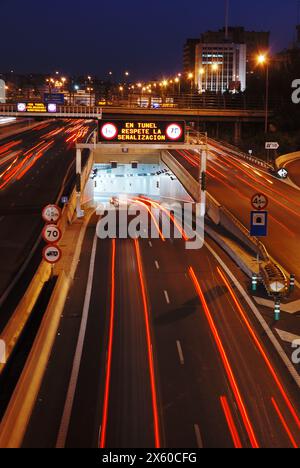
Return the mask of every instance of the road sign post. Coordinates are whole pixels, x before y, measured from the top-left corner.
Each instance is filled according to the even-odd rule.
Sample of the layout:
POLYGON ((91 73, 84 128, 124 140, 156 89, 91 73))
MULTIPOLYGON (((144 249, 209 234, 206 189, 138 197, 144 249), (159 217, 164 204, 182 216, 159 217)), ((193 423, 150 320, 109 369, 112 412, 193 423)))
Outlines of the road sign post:
POLYGON ((263 195, 265 194, 257 193, 252 197, 251 202, 252 208, 255 210, 265 210, 267 207, 269 202, 267 196, 263 195))
POLYGON ((62 252, 60 248, 58 246, 54 245, 51 244, 46 246, 43 251, 43 257, 45 261, 53 265, 54 264, 56 264, 60 260, 62 256, 62 252))
POLYGON ((55 225, 51 225, 46 225, 43 230, 42 236, 45 241, 46 242, 50 244, 54 244, 60 241, 62 236, 62 233, 60 229, 55 225))
POLYGON ((279 299, 276 299, 275 302, 274 311, 275 321, 279 321, 280 320, 281 310, 281 303, 279 299))
POLYGON ((274 156, 272 161, 274 164, 275 158, 276 160, 276 156, 277 150, 278 150, 280 146, 278 142, 266 142, 265 144, 265 148, 267 152, 267 161, 269 164, 270 160, 270 152, 271 150, 274 154, 274 156))
POLYGON ((295 281, 296 279, 295 274, 291 274, 290 277, 290 282, 289 291, 291 294, 294 290, 295 288, 295 281))
POLYGON ((252 211, 251 214, 250 231, 250 235, 253 237, 265 237, 267 236, 268 226, 268 212, 266 211, 252 211))
POLYGON ((255 292, 257 291, 258 278, 257 274, 252 274, 252 291, 255 292))
POLYGON ((280 146, 278 142, 266 142, 265 145, 265 149, 268 150, 278 150, 280 146))
POLYGON ((284 168, 280 168, 277 172, 277 176, 282 179, 287 179, 288 175, 288 171, 284 168))
POLYGON ((45 222, 48 223, 57 223, 61 216, 61 209, 56 205, 48 205, 43 209, 42 214, 42 216, 45 222))

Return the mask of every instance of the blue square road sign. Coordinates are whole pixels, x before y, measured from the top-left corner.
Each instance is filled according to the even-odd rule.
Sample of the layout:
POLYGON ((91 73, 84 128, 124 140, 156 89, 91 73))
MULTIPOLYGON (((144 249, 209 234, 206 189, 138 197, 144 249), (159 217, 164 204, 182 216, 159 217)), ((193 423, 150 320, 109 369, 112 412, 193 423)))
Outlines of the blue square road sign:
POLYGON ((268 233, 268 212, 266 211, 252 211, 251 214, 251 222, 250 235, 254 237, 266 237, 268 233))

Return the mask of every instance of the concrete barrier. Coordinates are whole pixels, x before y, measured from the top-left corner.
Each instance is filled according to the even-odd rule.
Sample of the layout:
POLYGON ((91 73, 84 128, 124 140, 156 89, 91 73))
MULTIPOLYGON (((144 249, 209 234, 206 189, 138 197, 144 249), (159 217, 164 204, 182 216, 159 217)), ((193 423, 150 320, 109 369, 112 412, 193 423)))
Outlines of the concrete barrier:
POLYGON ((24 369, 0 426, 0 448, 18 448, 21 446, 24 436, 36 399, 50 355, 69 288, 70 279, 63 273, 58 280, 54 290, 37 336, 24 369))
POLYGON ((195 202, 199 202, 200 192, 200 187, 199 183, 193 177, 180 163, 177 159, 172 156, 168 151, 162 151, 161 155, 161 159, 169 168, 173 172, 189 194, 195 202))
MULTIPOLYGON (((27 290, 15 310, 12 316, 0 336, 0 340, 4 341, 6 345, 6 360, 7 362, 12 353, 24 328, 26 325, 45 283, 49 280, 51 273, 51 266, 42 260, 41 263, 27 290)), ((71 224, 76 208, 76 191, 74 188, 69 203, 63 208, 62 216, 58 224, 63 234, 64 234, 69 224, 71 224)), ((83 187, 85 185, 89 177, 93 163, 93 159, 91 155, 83 171, 82 178, 83 187)), ((2 373, 5 367, 5 363, 0 364, 0 374, 2 373)), ((74 265, 72 271, 71 277, 72 279, 75 273, 76 265, 74 265)))
POLYGON ((288 153, 290 154, 283 155, 277 158, 275 162, 276 168, 279 169, 288 163, 300 159, 300 152, 298 151, 299 152, 288 153))
MULTIPOLYGON (((251 236, 249 231, 227 208, 222 205, 208 193, 207 196, 206 211, 206 215, 212 220, 215 225, 220 225, 237 239, 246 247, 256 255, 259 255, 261 263, 261 271, 265 278, 271 270, 269 265, 273 265, 273 270, 278 272, 278 277, 282 282, 287 283, 287 279, 283 269, 272 260, 264 244, 257 238, 251 236)), ((178 179, 190 194, 193 196, 194 200, 198 200, 197 195, 199 192, 199 184, 180 163, 177 159, 172 156, 168 151, 163 151, 162 158, 166 165, 171 169, 178 179)), ((270 293, 270 288, 268 288, 268 278, 265 283, 268 293, 270 293)), ((270 276, 270 282, 272 280, 270 276)))

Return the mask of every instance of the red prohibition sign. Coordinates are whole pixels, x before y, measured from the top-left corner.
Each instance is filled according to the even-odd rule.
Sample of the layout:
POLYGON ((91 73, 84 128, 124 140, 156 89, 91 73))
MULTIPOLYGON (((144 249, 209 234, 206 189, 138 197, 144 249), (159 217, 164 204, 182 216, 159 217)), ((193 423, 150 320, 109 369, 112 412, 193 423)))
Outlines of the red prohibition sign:
POLYGON ((259 193, 257 194, 256 194, 252 197, 251 202, 252 207, 256 210, 264 210, 267 208, 269 201, 266 195, 259 193))

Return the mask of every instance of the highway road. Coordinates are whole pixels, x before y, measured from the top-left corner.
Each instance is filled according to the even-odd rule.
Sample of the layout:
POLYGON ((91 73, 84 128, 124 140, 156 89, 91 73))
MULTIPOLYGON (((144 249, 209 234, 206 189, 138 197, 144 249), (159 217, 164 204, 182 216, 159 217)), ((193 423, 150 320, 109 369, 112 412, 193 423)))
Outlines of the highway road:
POLYGON ((66 304, 56 341, 39 396, 24 441, 24 447, 104 447, 108 448, 153 447, 181 448, 252 447, 298 447, 300 443, 299 390, 292 382, 276 353, 255 321, 243 296, 236 287, 239 281, 244 288, 247 282, 243 275, 211 240, 199 251, 186 251, 183 240, 165 239, 97 239, 95 233, 96 215, 88 228, 75 281, 66 304), (231 271, 235 276, 234 284, 228 275, 231 271))
MULTIPOLYGON (((211 144, 208 157, 208 181, 207 188, 209 193, 221 204, 230 210, 246 227, 250 228, 251 197, 256 193, 265 193, 269 199, 268 209, 270 218, 268 237, 263 240, 271 256, 283 266, 287 272, 296 274, 296 278, 300 278, 299 222, 300 218, 300 191, 276 178, 265 171, 255 167, 240 159, 233 156, 229 150, 217 144, 211 144)), ((199 156, 193 152, 173 151, 172 153, 194 177, 198 179, 199 156)))
MULTIPOLYGON (((46 204, 56 202, 63 184, 62 194, 69 194, 70 188, 70 182, 74 183, 74 143, 77 138, 84 138, 90 130, 92 124, 81 121, 58 121, 43 122, 33 129, 24 132, 12 137, 0 140, 0 285, 0 297, 9 285, 24 262, 39 237, 43 224, 40 214, 42 209, 46 204)), ((7 318, 5 312, 1 314, 0 327, 2 328, 7 318)))

